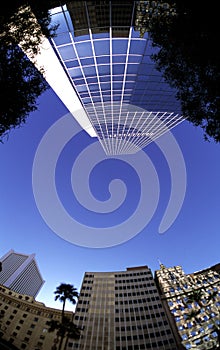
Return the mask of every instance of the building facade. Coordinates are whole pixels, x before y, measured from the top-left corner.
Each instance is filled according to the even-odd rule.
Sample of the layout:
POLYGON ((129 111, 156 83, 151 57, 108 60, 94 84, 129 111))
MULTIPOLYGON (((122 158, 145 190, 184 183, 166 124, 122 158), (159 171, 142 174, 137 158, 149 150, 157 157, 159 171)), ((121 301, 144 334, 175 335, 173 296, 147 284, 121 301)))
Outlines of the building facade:
POLYGON ((10 251, 0 258, 2 269, 0 272, 0 284, 4 285, 14 291, 31 296, 36 297, 41 288, 44 283, 44 281, 41 275, 35 259, 35 254, 27 255, 15 252, 14 250, 10 250, 10 251))
MULTIPOLYGON (((15 292, 8 288, 0 284, 0 349, 16 349, 20 350, 24 349, 29 350, 48 350, 57 349, 56 345, 59 341, 56 336, 56 332, 48 332, 51 319, 52 320, 60 321, 62 311, 54 308, 46 307, 43 303, 35 301, 33 297, 25 295, 15 292), (4 344, 8 346, 4 348, 4 344)), ((71 319, 73 318, 73 312, 65 312, 65 315, 71 319)))
POLYGON ((69 340, 67 349, 101 350, 125 350, 146 349, 177 350, 175 339, 171 329, 150 269, 146 266, 129 268, 125 271, 117 272, 89 272, 85 273, 74 317, 74 323, 82 329, 81 337, 78 341, 69 340))
MULTIPOLYGON (((127 268, 126 271, 106 272, 85 272, 75 313, 66 310, 65 314, 80 330, 80 338, 76 340, 65 337, 62 346, 62 350, 82 349, 87 350, 137 350, 143 349, 170 350, 182 350, 186 349, 207 350, 205 349, 216 350, 220 344, 219 340, 220 320, 220 263, 207 269, 186 275, 179 265, 167 269, 162 263, 159 270, 155 271, 155 279, 149 267, 145 266, 127 268)), ((58 350, 60 339, 55 332, 49 332, 51 321, 61 321, 62 311, 47 307, 42 303, 35 300, 34 297, 18 293, 0 284, 0 349, 22 350, 58 350)))
POLYGON ((175 126, 183 121, 180 105, 176 98, 176 91, 165 83, 161 73, 157 70, 151 56, 157 50, 153 46, 147 31, 142 32, 144 20, 143 11, 156 14, 173 13, 167 2, 159 9, 150 8, 146 1, 122 1, 118 0, 106 1, 99 0, 97 1, 67 1, 65 5, 55 7, 51 10, 52 24, 59 25, 55 37, 50 40, 44 40, 40 51, 35 60, 36 67, 43 67, 45 72, 45 78, 81 126, 92 136, 98 138, 106 154, 110 155, 135 153, 175 126))
POLYGON ((186 349, 196 349, 200 350, 211 349, 217 349, 220 345, 220 263, 204 270, 189 274, 185 274, 180 266, 176 266, 168 268, 161 264, 160 269, 155 272, 155 276, 156 282, 161 293, 161 297, 165 308, 169 317, 179 348, 181 345, 186 349))

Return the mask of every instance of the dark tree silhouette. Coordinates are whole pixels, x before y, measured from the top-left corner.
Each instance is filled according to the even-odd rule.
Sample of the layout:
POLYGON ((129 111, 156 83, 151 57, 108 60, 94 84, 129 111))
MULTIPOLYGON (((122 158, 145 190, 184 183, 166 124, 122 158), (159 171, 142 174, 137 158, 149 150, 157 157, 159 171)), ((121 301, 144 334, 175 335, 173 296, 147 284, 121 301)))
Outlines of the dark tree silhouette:
MULTIPOLYGON (((62 349, 62 346, 64 338, 66 337, 66 340, 68 340, 68 338, 75 339, 79 339, 80 335, 80 329, 68 318, 64 316, 62 320, 62 322, 56 321, 58 320, 53 320, 49 321, 49 327, 48 331, 51 332, 57 331, 56 332, 56 334, 59 340, 60 337, 59 347, 59 350, 62 349)), ((67 343, 66 341, 64 348, 65 349, 66 349, 66 345, 67 343)))
MULTIPOLYGON (((185 305, 191 304, 191 310, 185 315, 187 320, 191 320, 199 325, 203 325, 203 321, 201 321, 201 315, 206 316, 209 320, 213 331, 217 333, 218 345, 215 343, 213 350, 220 349, 220 330, 219 323, 220 319, 219 306, 216 306, 216 302, 218 297, 218 291, 213 291, 207 296, 206 291, 201 288, 196 290, 191 291, 187 296, 185 305), (214 312, 218 318, 218 322, 211 316, 214 312)), ((201 335, 202 338, 205 335, 201 335)))
MULTIPOLYGON (((69 339, 67 338, 78 339, 80 336, 80 330, 69 318, 65 316, 65 309, 66 301, 70 301, 74 306, 79 295, 76 288, 73 285, 69 284, 61 283, 56 289, 54 293, 55 295, 55 300, 59 300, 63 304, 62 309, 62 313, 61 322, 55 320, 51 320, 50 325, 49 332, 57 331, 57 336, 60 338, 59 347, 58 349, 61 350, 64 338, 69 339)), ((67 342, 66 341, 64 348, 65 350, 66 346, 67 342)))
POLYGON ((218 32, 218 21, 217 17, 218 13, 217 4, 213 4, 210 6, 201 6, 194 1, 188 0, 179 0, 155 1, 149 0, 147 7, 147 13, 143 12, 142 20, 139 24, 140 32, 145 28, 149 33, 154 45, 158 47, 159 51, 153 57, 156 63, 157 68, 161 71, 166 81, 173 87, 177 89, 177 98, 180 100, 183 114, 193 125, 199 126, 204 130, 204 139, 220 142, 220 54, 216 40, 216 36, 218 32))
POLYGON ((8 47, 0 45, 0 86, 1 96, 0 119, 0 137, 4 137, 11 129, 21 126, 25 121, 29 113, 37 109, 36 100, 45 90, 47 86, 41 74, 27 58, 20 48, 16 45, 11 45, 8 47))
POLYGON ((61 283, 56 289, 54 293, 55 295, 55 300, 58 300, 63 303, 62 312, 62 317, 64 317, 64 313, 66 301, 70 301, 74 306, 76 303, 76 301, 79 295, 76 288, 73 285, 69 284, 61 283))
POLYGON ((30 60, 26 56, 24 52, 28 52, 32 57, 38 52, 42 37, 42 33, 47 37, 51 37, 55 35, 56 27, 50 27, 50 18, 49 13, 45 6, 28 2, 18 0, 11 3, 5 3, 4 9, 1 10, 0 23, 0 97, 1 101, 0 114, 0 142, 7 135, 12 128, 16 128, 24 124, 29 113, 37 109, 36 99, 47 89, 48 85, 42 75, 43 71, 38 71, 30 60))

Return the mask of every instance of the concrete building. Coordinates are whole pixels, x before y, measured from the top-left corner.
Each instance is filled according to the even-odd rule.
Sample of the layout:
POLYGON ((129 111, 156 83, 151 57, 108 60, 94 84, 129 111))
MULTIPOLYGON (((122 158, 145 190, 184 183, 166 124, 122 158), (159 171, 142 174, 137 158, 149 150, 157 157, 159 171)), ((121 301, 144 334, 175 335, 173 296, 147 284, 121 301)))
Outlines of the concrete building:
POLYGON ((113 272, 89 272, 85 273, 74 317, 74 323, 83 329, 80 340, 75 341, 69 340, 67 349, 101 350, 125 350, 146 349, 177 350, 175 339, 171 329, 150 269, 146 265, 141 267, 127 268, 127 271, 113 272))
MULTIPOLYGON (((142 16, 143 6, 147 6, 144 1, 122 1, 118 0, 106 1, 97 1, 69 1, 65 4, 51 9, 52 24, 59 25, 55 37, 50 40, 44 40, 39 53, 35 60, 36 67, 44 67, 46 80, 84 130, 92 137, 97 137, 106 153, 110 155, 135 153, 175 126, 183 121, 180 105, 175 96, 177 92, 166 83, 159 72, 150 56, 157 51, 153 46, 147 31, 142 32, 144 20, 142 16)), ((170 10, 168 3, 163 10, 168 14, 170 10)), ((163 6, 158 13, 162 13, 163 6)), ((153 10, 149 8, 149 13, 153 10)))
POLYGON ((27 255, 18 253, 11 249, 10 251, 0 258, 0 260, 2 267, 2 271, 0 271, 0 284, 1 284, 19 293, 24 294, 31 296, 36 297, 41 288, 44 283, 44 281, 41 275, 35 259, 35 254, 27 255))
POLYGON ((182 345, 184 349, 195 349, 199 350, 212 349, 217 349, 220 344, 220 264, 215 265, 203 270, 189 274, 185 274, 181 266, 176 266, 168 268, 161 264, 160 269, 155 272, 155 279, 161 294, 161 299, 166 310, 178 344, 178 350, 182 345))
MULTIPOLYGON (((64 314, 81 329, 79 340, 65 338, 61 350, 81 349, 86 350, 137 350, 143 349, 170 350, 178 350, 191 349, 202 350, 209 349, 215 350, 219 345, 220 313, 220 263, 201 271, 185 274, 180 266, 166 268, 162 263, 159 270, 155 271, 155 279, 147 266, 131 267, 125 271, 107 272, 85 272, 75 313, 68 311, 64 314)), ((42 303, 35 301, 34 297, 18 293, 0 284, 0 349, 54 350, 58 348, 59 340, 55 332, 48 332, 50 320, 61 321, 61 310, 47 307, 42 303)))
MULTIPOLYGON (((15 292, 4 286, 0 285, 0 349, 15 349, 19 350, 23 349, 30 350, 51 350, 58 343, 59 339, 57 339, 56 332, 48 332, 49 326, 49 322, 52 320, 61 321, 61 310, 53 308, 46 307, 43 303, 35 301, 33 297, 15 292)), ((73 312, 65 312, 66 317, 68 317, 72 320, 73 316, 73 312)))

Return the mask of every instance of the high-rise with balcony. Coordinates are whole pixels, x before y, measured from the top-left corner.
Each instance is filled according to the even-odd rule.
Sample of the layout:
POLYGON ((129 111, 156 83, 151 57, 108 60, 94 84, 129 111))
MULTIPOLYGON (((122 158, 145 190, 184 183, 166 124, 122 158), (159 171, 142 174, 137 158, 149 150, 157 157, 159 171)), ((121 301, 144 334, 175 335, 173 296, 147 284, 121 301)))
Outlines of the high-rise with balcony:
POLYGON ((44 281, 39 270, 37 263, 35 259, 35 254, 31 254, 29 255, 18 253, 11 249, 5 255, 0 258, 0 262, 2 263, 2 270, 0 273, 0 284, 5 286, 18 293, 25 294, 31 296, 36 297, 41 288, 44 283, 44 281))
POLYGON ((122 1, 118 0, 106 1, 68 1, 64 5, 51 8, 52 24, 58 25, 56 36, 49 41, 44 41, 35 62, 38 67, 44 67, 46 79, 50 85, 79 123, 92 137, 97 137, 106 153, 110 155, 135 153, 175 126, 183 121, 180 105, 176 98, 176 91, 166 84, 161 74, 156 68, 151 56, 157 49, 153 47, 147 29, 142 26, 146 22, 144 14, 149 13, 156 15, 165 11, 167 15, 173 15, 173 10, 168 3, 159 4, 160 12, 156 6, 157 2, 135 1, 122 1))
POLYGON ((103 349, 116 350, 154 349, 167 350, 175 350, 177 349, 174 337, 160 299, 159 294, 150 269, 146 266, 126 268, 126 271, 114 272, 86 272, 82 284, 80 294, 75 313, 74 322, 82 329, 81 338, 77 341, 69 340, 68 346, 68 350, 77 348, 87 350, 99 350, 103 349))

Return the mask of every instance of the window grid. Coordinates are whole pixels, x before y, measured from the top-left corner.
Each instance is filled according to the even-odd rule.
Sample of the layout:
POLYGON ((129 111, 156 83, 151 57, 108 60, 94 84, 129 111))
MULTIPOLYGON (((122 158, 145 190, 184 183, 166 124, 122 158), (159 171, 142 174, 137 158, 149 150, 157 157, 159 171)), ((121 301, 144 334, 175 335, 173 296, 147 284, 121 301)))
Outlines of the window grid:
MULTIPOLYGON (((118 122, 118 128, 121 121, 121 116, 123 105, 123 101, 125 90, 124 92, 125 88, 126 77, 128 66, 128 57, 130 49, 131 40, 132 32, 132 28, 130 28, 128 43, 126 55, 126 61, 124 71, 124 75, 122 88, 121 101, 120 106, 120 110, 118 122)), ((120 147, 117 145, 118 143, 116 140, 116 148, 115 152, 116 154, 119 153, 120 155, 120 150, 119 152, 120 147)), ((119 132, 119 129, 118 130, 119 132)), ((120 144, 120 141, 119 142, 120 144)))
MULTIPOLYGON (((109 3, 109 8, 105 7, 105 11, 109 12, 109 21, 105 34, 100 27, 100 33, 90 22, 93 18, 86 3, 81 8, 85 17, 87 29, 77 29, 86 35, 74 37, 74 30, 70 26, 68 18, 71 17, 66 8, 61 7, 60 13, 53 13, 54 18, 62 14, 65 25, 61 27, 57 37, 53 39, 54 47, 77 93, 100 142, 106 154, 112 154, 133 153, 146 146, 170 129, 181 123, 184 119, 180 115, 180 106, 175 97, 175 91, 164 82, 160 73, 156 70, 153 62, 150 57, 153 49, 146 32, 144 38, 139 37, 132 26, 126 28, 127 34, 122 37, 116 34, 115 29, 112 25, 112 15, 116 16, 109 3), (144 111, 138 120, 134 111, 131 119, 124 106, 130 104, 144 111), (133 120, 133 124, 128 127, 128 120, 133 120), (130 139, 128 135, 128 128, 130 133, 130 139), (115 105, 120 107, 115 109, 115 105)), ((132 11, 134 16, 135 5, 132 11)), ((120 30, 123 30, 123 25, 120 30)))

